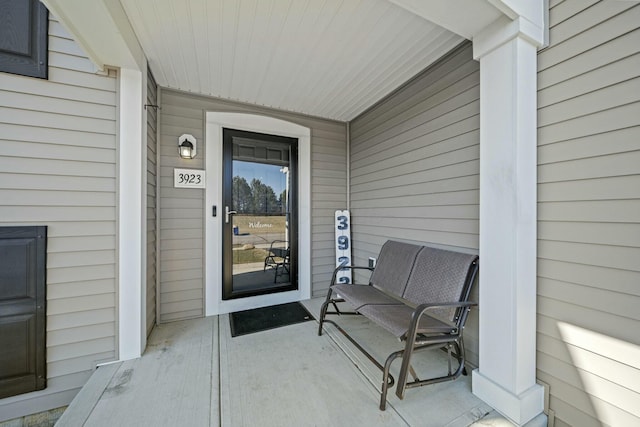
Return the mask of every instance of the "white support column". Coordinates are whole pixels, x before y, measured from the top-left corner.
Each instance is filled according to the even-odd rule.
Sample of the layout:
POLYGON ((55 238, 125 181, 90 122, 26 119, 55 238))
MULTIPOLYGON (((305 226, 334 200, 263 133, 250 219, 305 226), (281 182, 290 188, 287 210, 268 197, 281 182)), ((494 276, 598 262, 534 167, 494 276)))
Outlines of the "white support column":
POLYGON ((480 307, 479 368, 473 372, 473 390, 475 394, 518 425, 524 424, 543 412, 544 397, 543 388, 536 384, 536 144, 537 139, 536 118, 536 64, 537 56, 536 37, 528 36, 527 27, 531 25, 521 18, 511 21, 505 17, 486 29, 474 39, 474 57, 480 61, 481 106, 480 111, 480 307))
POLYGON ((146 345, 145 305, 146 275, 146 248, 144 244, 146 232, 146 215, 144 203, 145 182, 143 178, 146 173, 146 127, 143 120, 143 108, 146 98, 146 74, 138 70, 123 68, 119 71, 120 84, 119 89, 119 182, 118 244, 119 316, 119 359, 124 360, 140 357, 146 345))

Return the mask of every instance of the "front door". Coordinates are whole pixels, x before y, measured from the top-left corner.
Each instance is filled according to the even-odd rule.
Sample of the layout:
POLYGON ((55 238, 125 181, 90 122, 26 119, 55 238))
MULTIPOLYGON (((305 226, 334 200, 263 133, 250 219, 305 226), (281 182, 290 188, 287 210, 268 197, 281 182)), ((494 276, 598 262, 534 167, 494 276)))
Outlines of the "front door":
POLYGON ((223 261, 223 282, 222 299, 226 300, 298 289, 297 272, 298 235, 297 230, 298 215, 297 210, 297 151, 298 139, 224 128, 223 133, 223 200, 222 213, 223 261))

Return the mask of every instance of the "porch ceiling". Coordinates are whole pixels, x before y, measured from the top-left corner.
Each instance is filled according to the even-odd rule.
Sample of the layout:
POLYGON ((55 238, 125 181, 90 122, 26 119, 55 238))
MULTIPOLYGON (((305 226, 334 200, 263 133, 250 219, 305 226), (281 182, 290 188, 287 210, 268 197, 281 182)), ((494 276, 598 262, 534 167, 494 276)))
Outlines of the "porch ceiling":
POLYGON ((146 55, 155 78, 161 86, 344 121, 350 120, 398 87, 461 42, 463 38, 387 0, 181 0, 120 0, 146 55))

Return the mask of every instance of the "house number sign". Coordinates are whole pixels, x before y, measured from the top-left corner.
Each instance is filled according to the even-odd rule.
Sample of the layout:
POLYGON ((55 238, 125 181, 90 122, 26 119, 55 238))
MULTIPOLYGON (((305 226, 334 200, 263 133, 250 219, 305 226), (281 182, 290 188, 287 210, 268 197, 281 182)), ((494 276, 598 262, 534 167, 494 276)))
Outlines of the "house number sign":
POLYGON ((182 169, 174 168, 174 188, 205 188, 205 170, 189 169, 182 169))
MULTIPOLYGON (((335 212, 335 234, 336 256, 336 267, 345 266, 351 266, 351 242, 350 219, 350 214, 348 210, 339 210, 335 212)), ((338 272, 336 276, 336 283, 351 283, 352 279, 351 269, 346 269, 338 272)))

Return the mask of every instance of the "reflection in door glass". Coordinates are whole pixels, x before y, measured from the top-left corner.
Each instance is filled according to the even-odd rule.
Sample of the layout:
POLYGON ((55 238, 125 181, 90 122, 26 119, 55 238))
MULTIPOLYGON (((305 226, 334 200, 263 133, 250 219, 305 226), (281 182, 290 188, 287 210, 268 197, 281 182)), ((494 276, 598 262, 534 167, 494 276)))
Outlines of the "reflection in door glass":
POLYGON ((285 165, 277 165, 237 160, 233 160, 232 202, 233 210, 237 212, 233 217, 233 292, 243 292, 281 286, 290 282, 288 215, 289 209, 289 167, 285 165))

